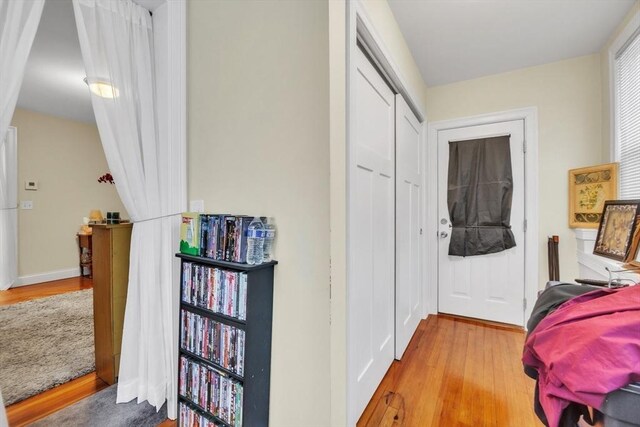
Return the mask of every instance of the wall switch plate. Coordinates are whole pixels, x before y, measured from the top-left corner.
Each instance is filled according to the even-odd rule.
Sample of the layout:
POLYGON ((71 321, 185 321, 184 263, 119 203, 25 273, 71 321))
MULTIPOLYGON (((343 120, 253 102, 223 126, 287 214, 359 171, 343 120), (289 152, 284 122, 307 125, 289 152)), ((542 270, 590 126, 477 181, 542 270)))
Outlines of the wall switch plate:
POLYGON ((26 181, 25 182, 25 190, 35 191, 38 190, 38 181, 34 180, 28 180, 26 181))
POLYGON ((204 211, 204 200, 191 200, 190 203, 190 212, 194 212, 203 213, 204 211))
POLYGON ((33 201, 21 201, 20 208, 24 210, 29 210, 33 209, 33 201))

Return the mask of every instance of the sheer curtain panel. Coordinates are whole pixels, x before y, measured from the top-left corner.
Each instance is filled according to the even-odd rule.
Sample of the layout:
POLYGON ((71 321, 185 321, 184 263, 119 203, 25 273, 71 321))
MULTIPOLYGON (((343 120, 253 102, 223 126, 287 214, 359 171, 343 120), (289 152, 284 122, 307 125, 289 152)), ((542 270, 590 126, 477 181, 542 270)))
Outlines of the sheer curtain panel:
POLYGON ((119 194, 134 223, 131 245, 129 279, 120 364, 117 402, 126 402, 136 398, 139 403, 145 400, 159 409, 167 398, 170 408, 175 405, 174 372, 177 363, 174 357, 171 264, 173 260, 174 244, 171 232, 171 218, 158 218, 180 211, 180 206, 172 206, 165 163, 169 155, 169 144, 158 137, 155 85, 153 34, 150 12, 128 0, 73 0, 74 9, 83 59, 89 83, 100 83, 111 86, 99 96, 92 93, 92 103, 103 148, 119 194))
POLYGON ((0 0, 0 144, 4 143, 5 136, 14 112, 24 74, 25 67, 29 54, 40 20, 45 0, 0 0))
MULTIPOLYGON (((17 165, 15 138, 15 132, 8 136, 8 130, 15 108, 24 74, 25 67, 40 20, 45 0, 0 0, 0 290, 5 290, 12 286, 17 278, 17 230, 15 193, 18 185, 15 180, 17 165), (6 142, 10 140, 11 146, 6 142)), ((0 426, 7 425, 6 416, 0 392, 0 426)))
POLYGON ((6 290, 14 284, 17 278, 17 251, 16 218, 17 162, 15 142, 15 136, 8 135, 8 129, 14 112, 23 78, 26 64, 40 20, 45 0, 26 0, 22 1, 0 0, 0 290, 6 290), (13 147, 8 147, 7 142, 11 136, 13 147))

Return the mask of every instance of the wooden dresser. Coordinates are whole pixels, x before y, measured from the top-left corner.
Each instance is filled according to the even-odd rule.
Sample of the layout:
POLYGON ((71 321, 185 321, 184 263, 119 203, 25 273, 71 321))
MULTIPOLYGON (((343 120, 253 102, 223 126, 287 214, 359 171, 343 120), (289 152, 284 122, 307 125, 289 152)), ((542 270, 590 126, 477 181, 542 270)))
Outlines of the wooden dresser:
POLYGON ((125 306, 127 292, 130 248, 132 224, 122 224, 106 225, 93 225, 92 245, 93 249, 93 297, 94 319, 95 355, 96 374, 104 381, 109 384, 117 382, 119 367, 125 306))

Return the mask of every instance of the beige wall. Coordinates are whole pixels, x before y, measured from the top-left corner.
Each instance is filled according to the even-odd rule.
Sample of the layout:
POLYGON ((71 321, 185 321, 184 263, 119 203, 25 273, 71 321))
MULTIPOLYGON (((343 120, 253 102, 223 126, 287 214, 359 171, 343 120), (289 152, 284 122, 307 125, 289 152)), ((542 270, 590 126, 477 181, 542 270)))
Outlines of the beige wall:
POLYGON ((640 13, 640 0, 637 0, 623 20, 609 38, 607 42, 600 52, 601 66, 602 110, 602 157, 604 161, 612 161, 611 152, 612 137, 611 122, 611 104, 612 88, 610 88, 610 63, 609 50, 611 46, 623 30, 630 22, 633 17, 637 20, 640 13))
POLYGON ((12 123, 18 131, 18 170, 19 200, 33 200, 33 210, 19 210, 19 276, 27 276, 78 267, 78 250, 75 236, 82 222, 82 218, 89 215, 90 210, 97 208, 103 211, 118 211, 126 213, 113 185, 97 182, 97 177, 109 171, 95 125, 46 115, 17 108, 12 123), (35 191, 25 191, 24 184, 27 179, 39 181, 39 189, 35 191))
POLYGON ((549 64, 442 86, 432 87, 427 90, 427 113, 431 122, 534 106, 538 108, 539 132, 539 280, 541 287, 548 278, 546 247, 547 235, 556 234, 560 236, 560 254, 561 280, 572 280, 577 277, 576 242, 574 233, 568 226, 568 190, 567 173, 568 169, 602 163, 601 136, 601 119, 602 115, 600 77, 600 56, 595 54, 549 64))
POLYGON ((347 216, 346 205, 346 88, 346 0, 329 0, 329 27, 330 103, 330 204, 331 308, 331 426, 345 426, 347 418, 347 319, 346 296, 347 292, 346 259, 346 224, 347 216))
POLYGON ((270 424, 278 427, 328 426, 330 417, 329 269, 329 130, 328 1, 213 1, 189 1, 188 19, 189 117, 188 163, 189 199, 204 199, 206 211, 274 216, 277 224, 276 257, 280 264, 276 267, 271 382, 270 424))

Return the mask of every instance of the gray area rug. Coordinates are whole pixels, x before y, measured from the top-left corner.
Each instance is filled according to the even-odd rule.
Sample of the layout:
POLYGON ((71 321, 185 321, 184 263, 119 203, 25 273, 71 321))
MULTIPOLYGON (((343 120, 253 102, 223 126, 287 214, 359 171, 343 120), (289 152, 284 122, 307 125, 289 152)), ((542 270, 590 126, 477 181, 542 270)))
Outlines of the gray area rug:
POLYGON ((0 307, 0 385, 5 405, 9 405, 91 372, 95 370, 94 349, 92 290, 83 290, 0 307))
POLYGON ((117 383, 103 390, 72 405, 31 424, 31 426, 45 427, 70 426, 113 427, 146 426, 156 426, 167 419, 166 404, 157 413, 154 407, 145 402, 138 404, 134 401, 122 404, 116 404, 117 383))

